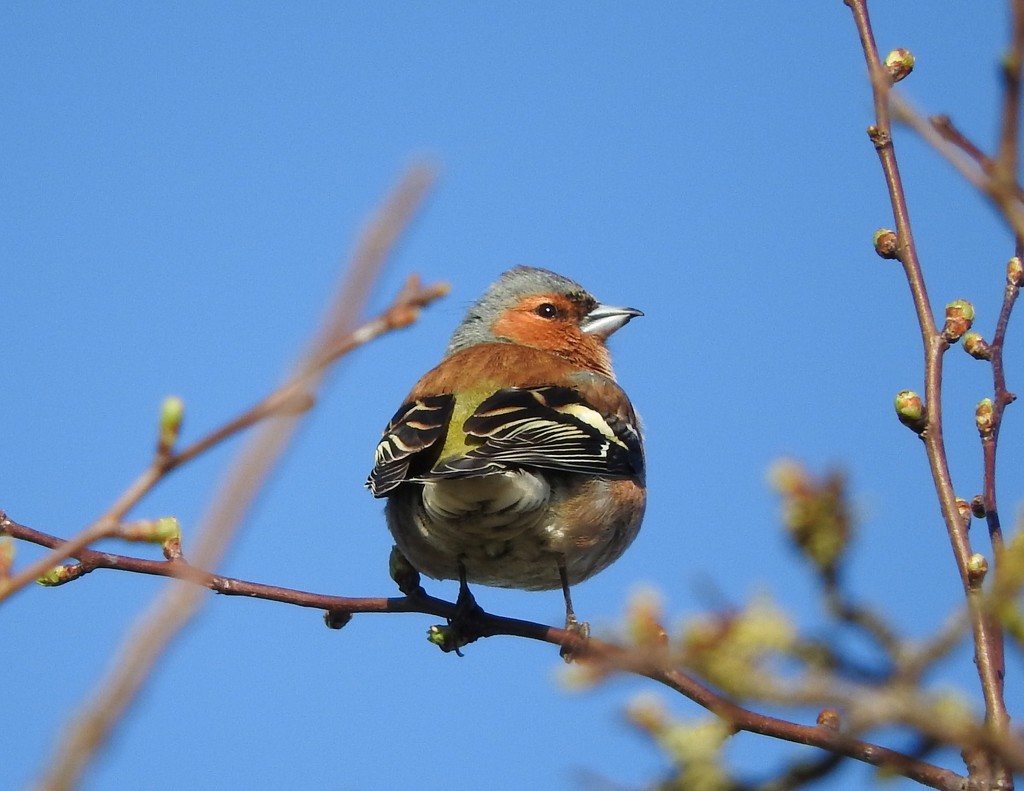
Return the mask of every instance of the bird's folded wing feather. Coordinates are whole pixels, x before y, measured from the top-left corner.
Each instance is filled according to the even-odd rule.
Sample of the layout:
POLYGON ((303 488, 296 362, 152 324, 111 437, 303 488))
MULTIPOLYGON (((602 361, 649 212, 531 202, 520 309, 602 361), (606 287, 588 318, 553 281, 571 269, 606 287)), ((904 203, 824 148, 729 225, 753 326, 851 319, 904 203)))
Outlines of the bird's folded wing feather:
POLYGON ((375 451, 375 465, 367 481, 367 485, 375 497, 383 496, 407 479, 410 465, 416 455, 430 447, 445 434, 455 401, 454 396, 448 394, 421 398, 403 405, 389 423, 375 451))
POLYGON ((482 442, 466 454, 443 460, 421 479, 452 478, 477 476, 517 467, 531 467, 612 478, 624 478, 643 474, 643 450, 638 430, 630 420, 616 414, 606 415, 584 401, 575 389, 557 386, 501 389, 485 400, 465 422, 462 429, 471 438, 482 442))

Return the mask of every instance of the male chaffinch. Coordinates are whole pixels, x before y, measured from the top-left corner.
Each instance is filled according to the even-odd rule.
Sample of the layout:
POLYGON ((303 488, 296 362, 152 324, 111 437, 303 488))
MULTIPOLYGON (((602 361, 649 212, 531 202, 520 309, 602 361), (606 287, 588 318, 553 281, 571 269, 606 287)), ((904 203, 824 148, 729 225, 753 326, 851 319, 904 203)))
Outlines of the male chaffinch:
POLYGON ((577 626, 568 589, 607 567, 622 554, 638 533, 646 502, 644 451, 637 418, 628 397, 615 380, 605 340, 641 311, 601 304, 578 283, 547 270, 519 266, 504 273, 470 309, 452 337, 442 362, 420 379, 384 431, 367 484, 375 497, 387 497, 386 521, 399 549, 415 569, 436 579, 460 579, 460 600, 472 598, 465 583, 535 590, 563 588, 568 626, 577 626))

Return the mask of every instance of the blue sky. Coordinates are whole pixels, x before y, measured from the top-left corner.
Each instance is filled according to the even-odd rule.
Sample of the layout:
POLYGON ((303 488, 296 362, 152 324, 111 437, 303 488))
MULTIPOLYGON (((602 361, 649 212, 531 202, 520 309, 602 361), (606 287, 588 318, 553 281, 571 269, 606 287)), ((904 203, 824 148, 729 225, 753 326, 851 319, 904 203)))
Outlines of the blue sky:
MULTIPOLYGON (((850 569, 853 588, 911 634, 925 636, 961 598, 921 445, 891 414, 894 393, 922 386, 920 339, 900 269, 872 253, 871 234, 892 219, 866 127, 872 118, 864 66, 849 11, 839 1, 795 3, 332 4, 6 4, 0 12, 0 198, 3 289, 0 504, 15 520, 66 536, 100 514, 148 461, 158 403, 171 392, 187 403, 186 441, 214 428, 274 386, 316 321, 338 267, 370 213, 406 165, 423 157, 439 166, 441 178, 375 293, 380 308, 410 272, 453 283, 452 294, 413 327, 356 353, 341 368, 252 514, 222 571, 249 579, 345 595, 391 595, 382 507, 361 488, 381 429, 416 378, 436 362, 465 307, 503 270, 517 263, 548 267, 581 281, 601 299, 646 311, 612 340, 617 373, 646 422, 651 506, 638 541, 616 565, 575 591, 577 610, 601 634, 614 628, 633 590, 658 589, 673 620, 767 591, 813 630, 822 623, 814 586, 781 534, 765 471, 776 457, 796 455, 817 471, 838 465, 849 475, 860 524, 850 569)), ((650 684, 621 678, 587 694, 565 690, 556 650, 501 637, 472 645, 460 661, 426 644, 427 616, 360 616, 340 633, 324 629, 318 614, 263 602, 212 599, 161 664, 84 787, 205 788, 580 788, 587 772, 629 789, 660 778, 665 758, 624 723, 623 706, 650 684)), ((5 787, 23 788, 45 762, 60 726, 102 674, 114 648, 163 582, 101 571, 69 587, 28 590, 0 608, 5 787)), ((1006 36, 1002 3, 875 2, 878 46, 911 48, 919 63, 904 92, 927 113, 946 112, 983 146, 995 140, 998 56, 1006 36)), ((972 299, 982 333, 991 334, 1012 241, 993 213, 925 145, 902 133, 897 141, 933 304, 972 299)), ((989 370, 954 348, 947 357, 947 436, 957 490, 968 498, 981 489, 973 407, 990 392, 989 370)), ((238 443, 232 443, 172 476, 133 515, 177 515, 187 541, 238 443)), ((478 589, 478 600, 490 611, 553 623, 562 618, 559 594, 478 589)), ((1011 522, 1022 499, 1020 407, 1009 410, 1001 447, 1003 515, 1011 522)), ((729 749, 740 768, 763 773, 798 750, 740 736, 729 749)), ((977 689, 968 651, 934 683, 977 689)), ((1011 390, 1024 370, 1018 315, 1006 351, 1011 390)), ((1020 656, 1010 655, 1007 698, 1021 710, 1020 656)), ((862 788, 871 770, 852 765, 829 787, 862 788)), ((693 703, 663 695, 678 717, 699 715, 693 703)), ((433 583, 430 591, 453 598, 454 583, 433 583)), ((38 555, 19 546, 19 564, 38 555)))

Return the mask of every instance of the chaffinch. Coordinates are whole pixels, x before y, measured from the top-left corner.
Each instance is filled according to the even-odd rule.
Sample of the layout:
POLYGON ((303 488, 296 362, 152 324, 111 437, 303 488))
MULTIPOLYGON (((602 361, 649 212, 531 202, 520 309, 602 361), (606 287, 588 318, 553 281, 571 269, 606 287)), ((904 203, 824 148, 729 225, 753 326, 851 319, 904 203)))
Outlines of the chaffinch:
POLYGON ((603 305, 575 281, 546 270, 519 266, 504 273, 470 309, 452 337, 442 362, 420 379, 384 431, 367 484, 375 497, 387 497, 386 520, 398 548, 416 570, 436 579, 460 579, 460 600, 468 594, 467 582, 532 590, 563 589, 568 627, 576 625, 568 588, 606 568, 622 554, 638 533, 646 502, 644 449, 637 419, 629 398, 615 380, 605 341, 641 311, 603 305))

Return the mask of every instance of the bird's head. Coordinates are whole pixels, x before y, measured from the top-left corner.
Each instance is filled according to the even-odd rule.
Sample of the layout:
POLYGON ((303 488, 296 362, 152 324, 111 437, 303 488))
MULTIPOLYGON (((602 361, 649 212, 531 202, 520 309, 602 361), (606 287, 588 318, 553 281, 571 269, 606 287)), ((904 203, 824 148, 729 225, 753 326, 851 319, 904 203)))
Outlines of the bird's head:
POLYGON ((526 267, 517 267, 504 273, 470 309, 452 337, 448 349, 449 355, 468 347, 482 343, 513 343, 547 351, 573 361, 585 368, 612 376, 610 358, 605 343, 606 339, 633 318, 643 315, 639 310, 602 304, 578 283, 548 270, 526 267))

